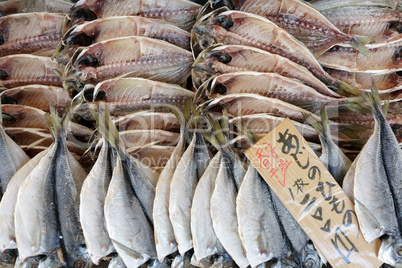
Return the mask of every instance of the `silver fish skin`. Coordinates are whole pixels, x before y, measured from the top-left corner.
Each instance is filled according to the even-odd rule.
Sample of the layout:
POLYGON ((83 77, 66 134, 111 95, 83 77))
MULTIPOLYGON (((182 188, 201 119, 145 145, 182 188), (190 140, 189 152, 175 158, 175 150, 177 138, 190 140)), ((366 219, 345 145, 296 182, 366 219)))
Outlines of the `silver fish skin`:
POLYGON ((74 1, 66 0, 34 0, 29 2, 22 0, 9 0, 0 2, 0 11, 8 15, 16 13, 44 12, 55 13, 68 13, 70 9, 74 4, 74 1))
POLYGON ((125 0, 121 1, 113 0, 103 0, 99 1, 95 0, 79 0, 70 11, 69 16, 71 19, 70 26, 84 21, 88 21, 96 19, 114 16, 133 16, 133 15, 166 21, 170 23, 186 30, 190 30, 195 21, 197 15, 201 7, 202 6, 193 2, 184 0, 169 0, 159 1, 155 0, 135 1, 125 0))
POLYGON ((45 156, 41 159, 39 163, 23 182, 18 191, 18 196, 15 208, 15 231, 19 255, 19 257, 23 263, 30 257, 49 254, 61 247, 61 242, 59 238, 60 234, 58 228, 56 206, 54 199, 54 191, 55 183, 51 181, 56 163, 57 145, 53 144, 45 156), (38 231, 39 230, 46 230, 46 232, 38 231))
POLYGON ((155 191, 155 195, 153 212, 155 243, 159 261, 163 262, 166 256, 177 251, 177 245, 172 224, 169 217, 169 209, 170 187, 171 181, 177 166, 186 148, 184 133, 181 131, 180 139, 165 167, 159 176, 155 191))
POLYGON ((372 45, 368 47, 368 53, 364 55, 351 47, 335 46, 317 58, 320 63, 326 67, 339 70, 357 72, 378 73, 376 74, 394 72, 401 70, 401 56, 399 52, 402 45, 402 40, 397 40, 399 41, 372 45))
POLYGON ((112 175, 113 166, 111 153, 111 147, 104 137, 102 139, 102 148, 95 163, 83 184, 80 196, 80 220, 87 248, 92 261, 94 264, 99 265, 100 261, 114 251, 114 248, 107 231, 104 213, 104 207, 107 191, 112 175))
POLYGON ((112 179, 110 183, 105 202, 105 215, 107 230, 116 250, 123 261, 129 267, 138 267, 143 264, 152 257, 156 256, 152 226, 140 202, 136 196, 130 181, 124 169, 122 160, 118 157, 113 172, 112 179))
POLYGON ((373 7, 377 7, 379 6, 385 8, 396 9, 397 5, 400 1, 398 0, 340 0, 336 1, 328 0, 314 0, 309 2, 313 7, 320 11, 322 11, 330 9, 335 9, 343 7, 359 7, 364 6, 373 7))
POLYGON ((229 45, 243 45, 255 47, 269 52, 274 54, 278 54, 306 68, 324 83, 335 88, 342 88, 338 81, 329 76, 323 69, 314 56, 305 45, 284 30, 267 19, 260 16, 239 11, 225 11, 218 14, 211 13, 205 16, 197 22, 192 31, 192 40, 193 50, 203 50, 213 45, 223 43, 229 45))
MULTIPOLYGON (((374 91, 374 96, 368 95, 366 98, 372 108, 375 120, 375 127, 374 132, 360 153, 356 163, 356 167, 354 177, 354 193, 356 213, 364 238, 369 242, 385 234, 389 235, 394 242, 391 242, 393 250, 381 250, 385 253, 379 256, 381 260, 386 261, 391 265, 395 265, 402 262, 402 257, 389 254, 401 247, 402 221, 402 199, 401 195, 402 189, 402 179, 401 174, 402 170, 402 154, 397 141, 394 135, 381 110, 378 95, 374 91), (378 189, 382 189, 379 193, 378 189)), ((387 247, 386 243, 383 239, 382 248, 387 247)))
POLYGON ((0 35, 2 39, 0 47, 0 56, 4 56, 14 54, 32 54, 44 56, 51 56, 54 50, 61 38, 61 29, 64 18, 64 16, 60 14, 44 13, 29 13, 9 15, 0 18, 0 35))
POLYGON ((195 132, 191 142, 182 156, 171 179, 170 187, 169 206, 169 217, 174 231, 174 235, 176 239, 179 252, 182 256, 193 247, 191 228, 191 210, 194 193, 198 182, 207 167, 210 160, 209 153, 203 138, 200 133, 195 132))
POLYGON ((212 99, 224 95, 244 93, 257 94, 268 97, 276 98, 289 103, 306 109, 315 112, 323 105, 340 104, 347 102, 347 99, 338 99, 324 95, 318 92, 313 88, 302 83, 295 79, 290 78, 274 73, 262 73, 249 71, 247 72, 226 73, 218 76, 213 79, 210 85, 206 90, 208 96, 212 99))
POLYGON ((0 117, 0 152, 2 156, 0 160, 0 200, 3 195, 6 191, 9 182, 16 172, 27 163, 30 159, 20 147, 5 133, 2 120, 0 117))
POLYGON ((18 195, 18 191, 20 186, 31 172, 37 165, 42 158, 47 154, 47 149, 30 160, 22 167, 18 170, 12 178, 9 183, 6 191, 3 197, 0 202, 0 216, 2 220, 0 222, 0 252, 4 252, 4 250, 17 248, 15 236, 15 230, 14 211, 18 195))
POLYGON ((218 173, 215 183, 215 187, 210 200, 211 216, 215 233, 224 248, 233 259, 239 267, 246 267, 250 264, 247 259, 245 250, 238 232, 238 218, 236 210, 236 198, 245 173, 245 171, 241 162, 230 154, 225 153, 222 156, 218 173))
POLYGON ((316 121, 313 119, 310 123, 319 133, 319 137, 322 147, 322 153, 320 159, 324 165, 328 170, 338 184, 342 185, 343 180, 350 168, 352 163, 351 161, 341 150, 335 143, 332 138, 329 126, 329 122, 324 106, 321 110, 321 122, 316 121))
POLYGON ((341 97, 340 95, 331 90, 322 82, 304 67, 291 61, 287 58, 253 47, 234 45, 221 45, 204 50, 195 60, 192 72, 193 82, 197 88, 210 77, 214 75, 218 75, 226 73, 245 71, 253 71, 265 73, 270 72, 274 72, 283 76, 300 80, 301 82, 314 88, 319 92, 325 95, 333 97, 341 97))
POLYGON ((49 112, 50 110, 49 104, 61 113, 64 111, 66 104, 71 102, 71 98, 69 97, 68 93, 64 91, 61 87, 48 86, 44 85, 30 85, 26 86, 15 87, 10 89, 5 90, 0 93, 1 103, 4 104, 16 104, 34 107, 46 112, 49 112))
POLYGON ((361 42, 357 37, 342 32, 327 19, 317 10, 310 5, 299 0, 272 0, 268 1, 264 0, 255 1, 251 0, 232 0, 235 9, 241 11, 253 13, 264 17, 270 20, 280 27, 285 29, 294 36, 298 37, 303 42, 304 39, 316 39, 323 38, 327 41, 318 47, 317 46, 309 47, 308 43, 305 43, 314 54, 316 56, 320 55, 335 44, 346 42, 359 47, 364 47, 361 42))
POLYGON ((5 88, 11 88, 25 85, 40 84, 54 86, 62 86, 62 80, 52 71, 57 68, 57 62, 48 57, 38 56, 26 54, 17 54, 1 57, 0 60, 0 87, 5 88))
POLYGON ((55 252, 46 257, 41 259, 39 262, 38 268, 62 268, 66 267, 66 264, 60 260, 57 254, 57 252, 55 252))
POLYGON ((214 190, 216 177, 219 170, 221 157, 221 153, 219 151, 212 159, 204 173, 200 179, 195 190, 191 210, 191 230, 193 242, 194 252, 193 258, 198 261, 202 261, 203 259, 215 254, 222 255, 224 250, 213 229, 212 220, 210 212, 210 200, 214 190))
POLYGON ((386 8, 378 7, 365 7, 359 6, 357 7, 345 7, 321 11, 321 13, 339 29, 345 33, 371 37, 370 43, 383 43, 394 36, 398 34, 397 28, 400 27, 401 19, 401 13, 397 11, 386 8))
POLYGON ((187 50, 190 50, 190 33, 173 25, 162 21, 136 16, 115 16, 94 20, 74 27, 63 36, 63 42, 67 49, 76 48, 80 46, 86 46, 113 38, 129 36, 142 36, 166 41, 172 44, 187 50))

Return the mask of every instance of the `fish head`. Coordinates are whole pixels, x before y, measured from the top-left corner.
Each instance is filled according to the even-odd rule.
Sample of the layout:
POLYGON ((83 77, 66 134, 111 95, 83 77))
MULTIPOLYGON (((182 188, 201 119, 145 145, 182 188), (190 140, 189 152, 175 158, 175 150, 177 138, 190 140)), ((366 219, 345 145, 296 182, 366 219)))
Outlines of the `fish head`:
POLYGON ((391 235, 382 239, 382 243, 380 249, 379 248, 378 258, 382 261, 390 265, 395 266, 402 266, 402 239, 400 235, 396 236, 391 235))
POLYGON ((282 258, 280 259, 272 265, 272 268, 298 268, 299 266, 295 261, 290 258, 282 258))
POLYGON ((73 253, 70 259, 69 257, 68 266, 68 267, 75 268, 85 268, 90 267, 92 266, 92 262, 89 254, 88 251, 85 247, 79 247, 74 254, 73 253))
POLYGON ((18 104, 18 100, 22 97, 24 89, 22 87, 21 89, 7 90, 0 93, 1 103, 2 104, 18 104))
POLYGON ((2 262, 7 264, 11 264, 14 263, 18 254, 16 250, 10 249, 12 250, 6 250, 2 253, 0 253, 0 265, 1 263, 2 262))
POLYGON ((209 48, 201 52, 194 62, 192 71, 193 83, 197 89, 203 82, 207 80, 213 75, 218 75, 224 73, 225 66, 233 59, 230 54, 223 51, 218 50, 220 46, 216 45, 209 48))
POLYGON ((215 78, 211 83, 208 90, 207 90, 209 98, 214 98, 218 97, 227 93, 227 85, 231 83, 232 81, 236 79, 236 78, 237 77, 230 74, 228 75, 222 75, 215 78))
POLYGON ((0 18, 0 49, 1 47, 1 46, 7 43, 8 37, 10 33, 10 25, 8 25, 7 20, 3 17, 4 18, 0 18))
POLYGON ((68 15, 70 20, 68 25, 72 25, 79 24, 85 21, 91 21, 96 19, 99 18, 99 13, 100 15, 103 5, 108 1, 104 0, 79 0, 71 9, 69 15, 68 15))
POLYGON ((301 259, 302 265, 302 267, 311 268, 318 268, 322 267, 322 262, 319 253, 315 249, 313 244, 308 244, 303 248, 301 256, 302 260, 301 259))
POLYGON ((84 28, 79 26, 70 29, 66 32, 63 38, 63 43, 67 48, 84 46, 88 46, 94 43, 94 37, 89 35, 87 35, 89 34, 81 29, 84 28))

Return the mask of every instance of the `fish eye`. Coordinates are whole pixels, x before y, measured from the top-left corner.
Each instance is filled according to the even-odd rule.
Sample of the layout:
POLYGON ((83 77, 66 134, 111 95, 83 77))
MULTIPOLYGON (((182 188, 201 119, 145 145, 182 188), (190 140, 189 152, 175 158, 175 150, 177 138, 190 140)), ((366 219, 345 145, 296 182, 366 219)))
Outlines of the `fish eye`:
POLYGON ((67 37, 66 42, 66 44, 72 45, 87 46, 91 45, 93 43, 93 39, 84 33, 80 33, 80 34, 67 37))
POLYGON ((85 261, 81 260, 78 260, 73 263, 73 268, 85 268, 86 264, 85 265, 85 261))
POLYGON ((99 62, 98 59, 90 55, 87 56, 79 61, 78 64, 79 65, 83 65, 93 67, 97 67, 99 66, 99 62))
POLYGON ((212 5, 214 9, 219 9, 217 8, 225 7, 225 6, 229 8, 230 9, 235 9, 234 3, 230 0, 215 0, 212 5))
POLYGON ((17 100, 9 96, 4 96, 6 97, 1 98, 1 104, 18 104, 17 100))
POLYGON ((402 56, 402 47, 399 47, 396 53, 396 57, 401 58, 402 56))
POLYGON ((77 20, 81 19, 82 20, 89 21, 97 19, 97 15, 91 10, 87 8, 83 8, 78 10, 72 15, 73 20, 74 19, 78 19, 77 20))
POLYGON ((227 29, 231 28, 234 24, 233 20, 230 18, 226 16, 219 16, 215 18, 214 21, 216 23, 220 26, 226 29, 227 29))
POLYGON ((5 41, 4 37, 0 35, 0 45, 2 45, 6 42, 5 41))
MULTIPOLYGON (((15 123, 17 120, 18 119, 14 116, 10 114, 3 112, 2 113, 2 117, 3 121, 7 122, 11 124, 15 123)), ((11 254, 4 254, 4 257, 2 253, 2 258, 3 258, 7 255, 11 256, 9 255, 11 254)))
POLYGON ((226 64, 230 62, 232 59, 232 58, 228 53, 222 52, 211 52, 209 55, 209 56, 217 59, 221 62, 226 64))
POLYGON ((224 85, 220 83, 216 85, 215 84, 214 90, 217 94, 221 94, 222 95, 226 94, 227 90, 227 87, 224 85))
POLYGON ((2 261, 7 263, 11 261, 12 261, 13 257, 12 254, 8 253, 9 252, 5 252, 1 254, 1 259, 2 261))
POLYGON ((77 3, 79 1, 77 0, 70 0, 70 2, 77 3))
POLYGON ((0 80, 5 80, 9 78, 9 76, 6 71, 5 71, 2 69, 0 69, 0 80))
POLYGON ((315 260, 312 258, 308 258, 308 260, 307 258, 303 264, 303 267, 310 268, 318 267, 318 265, 317 265, 315 260))
POLYGON ((399 76, 402 76, 402 71, 398 71, 395 73, 399 76))
POLYGON ((395 252, 399 259, 400 258, 402 257, 402 245, 400 245, 395 248, 395 252))

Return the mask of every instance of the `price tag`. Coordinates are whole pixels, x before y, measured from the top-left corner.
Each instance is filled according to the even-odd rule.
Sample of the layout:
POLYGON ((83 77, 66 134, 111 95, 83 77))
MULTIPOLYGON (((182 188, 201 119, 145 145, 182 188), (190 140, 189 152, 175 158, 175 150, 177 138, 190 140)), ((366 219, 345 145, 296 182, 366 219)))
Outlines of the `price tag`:
POLYGON ((333 267, 360 267, 365 268, 381 266, 382 262, 376 257, 381 243, 379 239, 370 244, 366 242, 360 231, 355 213, 353 204, 346 195, 289 119, 287 119, 255 144, 245 153, 249 160, 276 194, 313 242, 333 267))

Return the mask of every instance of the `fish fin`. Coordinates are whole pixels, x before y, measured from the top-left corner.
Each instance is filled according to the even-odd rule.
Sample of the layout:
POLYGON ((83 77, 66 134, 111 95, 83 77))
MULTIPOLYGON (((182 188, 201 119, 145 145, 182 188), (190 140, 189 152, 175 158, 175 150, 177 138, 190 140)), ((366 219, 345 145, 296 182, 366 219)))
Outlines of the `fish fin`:
POLYGON ((361 230, 365 239, 368 243, 370 243, 384 234, 385 232, 381 225, 376 218, 372 212, 365 206, 355 197, 355 208, 361 230))
MULTIPOLYGON (((360 133, 363 131, 367 131, 372 128, 367 126, 354 124, 343 124, 339 126, 339 132, 341 132, 350 138, 355 140, 360 139, 360 137, 358 133, 360 133)), ((363 140, 367 141, 364 139, 363 139, 363 140)))
POLYGON ((229 118, 228 113, 226 107, 222 112, 221 125, 223 134, 227 137, 229 137, 230 133, 230 129, 229 118))
POLYGON ((355 37, 353 41, 348 43, 349 44, 354 48, 364 55, 364 56, 368 56, 369 50, 368 52, 368 48, 364 45, 367 44, 371 41, 371 38, 372 37, 355 35, 355 37))
POLYGON ((58 115, 58 114, 56 110, 53 106, 49 104, 50 113, 46 113, 45 116, 49 129, 50 132, 54 140, 56 140, 59 136, 61 133, 63 128, 62 125, 62 120, 58 115))
POLYGON ((337 80, 336 88, 334 89, 333 90, 340 95, 348 97, 351 96, 360 96, 362 91, 350 85, 343 81, 339 80, 337 80))
POLYGON ((234 123, 237 128, 239 129, 241 134, 247 138, 247 139, 251 144, 252 145, 256 143, 258 139, 256 135, 249 129, 245 123, 241 122, 237 123, 234 123))
POLYGON ((194 97, 194 101, 197 102, 202 102, 208 99, 208 94, 209 96, 208 89, 209 89, 212 82, 216 76, 217 75, 214 75, 209 78, 203 83, 199 86, 194 97))
MULTIPOLYGON (((325 135, 325 129, 323 125, 323 122, 318 121, 315 117, 310 114, 306 113, 303 112, 302 114, 305 120, 318 132, 320 136, 324 137, 325 135)), ((321 117, 323 115, 323 111, 322 110, 325 110, 325 106, 324 105, 321 109, 321 117)), ((325 114, 326 116, 326 111, 325 114)))

